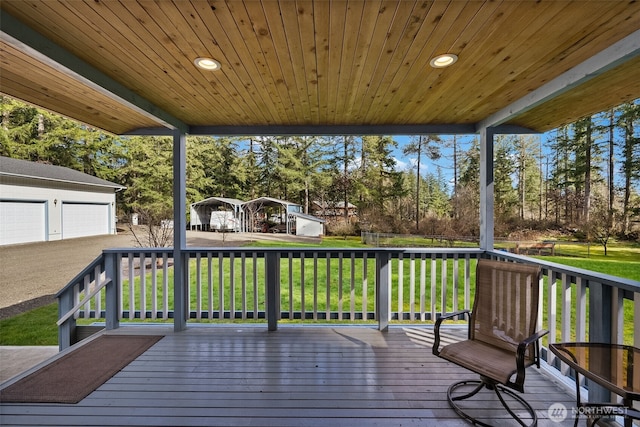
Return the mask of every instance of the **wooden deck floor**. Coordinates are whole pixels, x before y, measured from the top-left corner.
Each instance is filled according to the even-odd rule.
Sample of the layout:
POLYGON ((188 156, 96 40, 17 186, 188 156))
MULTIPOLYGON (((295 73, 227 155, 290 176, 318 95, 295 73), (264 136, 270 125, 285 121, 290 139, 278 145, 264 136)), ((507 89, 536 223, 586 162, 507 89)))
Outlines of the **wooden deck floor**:
MULTIPOLYGON (((264 327, 195 327, 177 334, 163 328, 126 327, 116 333, 166 333, 165 337, 149 350, 79 403, 74 405, 32 404, 0 404, 0 425, 88 425, 263 426, 452 426, 465 425, 448 405, 446 395, 447 386, 459 378, 474 378, 473 374, 431 355, 432 330, 424 327, 392 328, 386 333, 363 327, 282 327, 276 332, 267 332, 264 327)), ((529 368, 525 396, 538 412, 540 426, 572 425, 572 420, 556 423, 549 419, 547 411, 552 403, 560 402, 569 408, 574 404, 573 398, 535 369, 529 368)), ((496 412, 497 400, 489 395, 477 405, 480 411, 498 425, 514 425, 505 421, 503 412, 496 412)))

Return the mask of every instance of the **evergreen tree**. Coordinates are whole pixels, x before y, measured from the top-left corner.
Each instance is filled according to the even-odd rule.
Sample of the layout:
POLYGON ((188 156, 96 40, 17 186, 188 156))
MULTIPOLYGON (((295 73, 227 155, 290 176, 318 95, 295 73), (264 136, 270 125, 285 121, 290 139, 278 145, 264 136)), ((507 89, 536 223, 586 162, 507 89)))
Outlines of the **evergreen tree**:
POLYGON ((436 135, 428 135, 426 136, 421 135, 412 137, 410 143, 403 148, 403 154, 408 155, 416 155, 416 185, 415 196, 415 218, 416 230, 418 230, 421 218, 420 211, 420 175, 422 154, 426 152, 429 159, 434 160, 440 159, 441 155, 439 146, 432 143, 440 142, 440 138, 436 135))
POLYGON ((622 234, 627 235, 630 231, 630 220, 634 210, 640 210, 640 206, 634 206, 632 202, 633 185, 640 180, 640 137, 638 133, 640 118, 640 103, 636 102, 624 104, 621 108, 621 112, 618 122, 623 131, 623 137, 622 170, 624 177, 624 187, 622 217, 622 234))

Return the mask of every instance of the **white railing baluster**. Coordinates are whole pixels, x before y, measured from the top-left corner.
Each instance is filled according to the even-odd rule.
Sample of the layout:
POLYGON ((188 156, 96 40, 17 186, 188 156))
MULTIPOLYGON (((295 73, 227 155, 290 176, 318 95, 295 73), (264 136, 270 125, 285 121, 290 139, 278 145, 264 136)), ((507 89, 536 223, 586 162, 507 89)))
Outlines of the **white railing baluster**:
POLYGON ((305 284, 305 254, 301 252, 300 257, 300 263, 301 275, 300 279, 301 287, 301 319, 304 321, 306 318, 305 284))
POLYGON ((326 297, 325 318, 327 321, 330 320, 331 308, 331 265, 330 267, 331 261, 331 253, 327 251, 325 260, 326 264, 326 297))
POLYGON ((214 291, 213 268, 213 256, 212 252, 206 252, 207 260, 207 317, 209 320, 213 320, 214 304, 214 291))
MULTIPOLYGON (((556 336, 556 329, 557 321, 556 316, 557 310, 556 275, 553 270, 549 270, 547 278, 547 305, 549 309, 548 314, 548 328, 549 332, 548 337, 548 342, 552 343, 557 341, 556 336)), ((549 352, 549 358, 548 362, 551 364, 555 360, 555 356, 549 352)))
MULTIPOLYGON (((404 304, 403 297, 404 297, 403 292, 404 281, 403 278, 404 271, 403 270, 403 254, 399 254, 398 259, 398 270, 397 301, 398 320, 400 321, 403 320, 403 313, 404 309, 403 304, 404 304)), ((391 272, 392 268, 392 264, 389 269, 391 272)), ((388 283, 392 283, 391 279, 388 283)))
MULTIPOLYGON (((74 285, 74 289, 73 296, 74 296, 73 301, 73 306, 76 306, 81 300, 81 295, 79 282, 74 285)), ((77 312, 73 314, 75 319, 80 318, 79 313, 77 312)))
POLYGON ((422 322, 426 321, 426 311, 427 313, 426 304, 426 253, 421 254, 420 273, 420 318, 422 322))
POLYGON ((253 319, 258 319, 259 315, 259 303, 258 280, 258 271, 257 252, 252 252, 253 276, 253 319))
MULTIPOLYGON (((97 319, 102 317, 101 311, 102 305, 102 299, 105 293, 102 289, 94 298, 95 316, 97 319)), ((103 265, 97 265, 94 269, 94 283, 96 286, 100 283, 104 282, 106 279, 106 274, 102 271, 103 265)))
POLYGON ((410 292, 409 299, 410 312, 409 317, 410 315, 410 321, 415 321, 415 294, 416 290, 415 283, 415 264, 416 262, 415 258, 415 254, 411 253, 409 261, 410 265, 409 291, 410 292))
POLYGON ((355 269, 356 271, 355 262, 355 253, 351 253, 350 260, 350 319, 355 322, 355 299, 356 295, 355 276, 355 269))
MULTIPOLYGON (((79 300, 81 300, 87 295, 90 293, 91 282, 89 273, 85 275, 83 284, 84 284, 83 290, 79 295, 79 300)), ((87 319, 91 318, 90 317, 90 315, 91 307, 90 300, 87 300, 86 305, 85 303, 83 308, 84 314, 83 318, 87 319)))
POLYGON ((135 318, 135 282, 134 278, 135 272, 135 259, 133 253, 128 253, 129 261, 129 319, 131 320, 135 318))
POLYGON ((313 319, 318 321, 318 253, 314 251, 313 256, 313 314, 313 319))
POLYGON ((122 316, 124 304, 124 297, 123 292, 124 288, 123 283, 123 253, 118 253, 116 258, 117 266, 118 264, 117 271, 118 279, 116 282, 120 284, 118 292, 117 291, 119 304, 118 311, 118 321, 122 320, 122 316))
POLYGON ((141 252, 140 257, 140 267, 139 271, 140 283, 140 319, 145 319, 146 309, 146 261, 145 254, 141 252))
POLYGON ((294 302, 293 297, 294 293, 293 278, 293 253, 289 251, 288 256, 288 268, 289 266, 288 282, 289 296, 288 301, 289 309, 288 311, 289 319, 293 319, 294 313, 294 302))
POLYGON ((229 271, 230 276, 229 279, 229 294, 230 292, 229 301, 229 306, 230 318, 231 320, 235 319, 236 296, 235 291, 235 253, 231 252, 229 258, 229 266, 230 264, 229 271))
POLYGON ((452 312, 458 311, 458 302, 459 280, 459 263, 458 254, 453 254, 453 279, 452 290, 453 294, 452 299, 452 312))
POLYGON ((444 253, 441 260, 441 314, 444 315, 447 313, 447 285, 448 285, 447 281, 448 259, 444 253))
POLYGON ((169 277, 168 266, 169 262, 168 253, 164 252, 162 257, 162 261, 163 291, 162 290, 163 298, 163 319, 165 320, 169 319, 169 291, 170 293, 169 286, 169 277))
POLYGON ((202 311, 202 284, 201 279, 202 275, 201 260, 201 253, 196 253, 196 285, 196 319, 200 320, 202 311))
POLYGON ((587 312, 586 308, 587 300, 587 287, 585 281, 582 277, 577 277, 576 282, 576 326, 575 324, 576 341, 586 341, 586 330, 587 312))
POLYGON ((430 296, 431 316, 431 320, 434 321, 436 320, 436 279, 437 269, 436 254, 431 254, 431 283, 430 296))
POLYGON ((157 283, 157 255, 154 251, 151 255, 151 270, 152 268, 151 275, 151 319, 157 319, 157 288, 158 284, 157 283))
POLYGON ((471 310, 471 300, 470 296, 471 290, 470 292, 471 276, 470 274, 471 270, 471 260, 469 254, 465 254, 464 280, 464 309, 471 310))
MULTIPOLYGON (((640 292, 634 292, 633 301, 633 322, 634 326, 633 331, 633 345, 640 348, 640 292)), ((634 384, 640 383, 640 369, 634 370, 634 384)))
POLYGON ((338 259, 338 320, 343 320, 343 252, 339 252, 338 259))
POLYGON ((247 286, 246 275, 247 277, 246 270, 246 253, 242 251, 241 256, 241 278, 242 300, 242 320, 247 320, 247 286))
POLYGON ((561 339, 565 342, 571 341, 571 326, 572 290, 570 278, 566 273, 561 273, 562 293, 562 302, 561 325, 561 339))
POLYGON ((367 253, 365 252, 362 259, 363 276, 362 287, 362 320, 368 320, 368 297, 367 299, 368 293, 368 272, 367 253))
MULTIPOLYGON (((191 255, 188 253, 185 254, 186 265, 183 271, 184 273, 186 282, 185 287, 186 293, 185 291, 186 296, 185 297, 187 308, 186 316, 189 318, 191 317, 191 306, 192 308, 191 299, 191 294, 192 290, 191 281, 191 273, 192 271, 190 259, 191 259, 191 255)), ((175 272, 175 266, 174 269, 175 272)))

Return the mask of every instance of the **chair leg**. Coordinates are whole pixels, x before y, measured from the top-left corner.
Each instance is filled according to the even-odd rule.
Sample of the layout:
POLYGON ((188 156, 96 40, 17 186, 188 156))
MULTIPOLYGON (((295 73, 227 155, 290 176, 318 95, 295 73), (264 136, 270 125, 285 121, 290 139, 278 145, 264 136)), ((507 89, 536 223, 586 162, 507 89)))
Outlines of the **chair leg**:
POLYGON ((490 380, 482 379, 484 380, 468 380, 455 383, 450 386, 447 392, 447 398, 452 409, 460 416, 475 425, 487 427, 492 427, 492 425, 482 421, 466 413, 456 402, 464 400, 474 396, 484 388, 494 391, 502 405, 507 411, 511 417, 518 422, 518 424, 524 427, 533 427, 537 426, 537 416, 531 405, 522 398, 510 390, 490 380), (531 417, 530 425, 524 422, 508 405, 501 393, 505 393, 515 400, 528 412, 531 417), (462 386, 477 385, 472 391, 459 396, 454 396, 454 392, 462 386))

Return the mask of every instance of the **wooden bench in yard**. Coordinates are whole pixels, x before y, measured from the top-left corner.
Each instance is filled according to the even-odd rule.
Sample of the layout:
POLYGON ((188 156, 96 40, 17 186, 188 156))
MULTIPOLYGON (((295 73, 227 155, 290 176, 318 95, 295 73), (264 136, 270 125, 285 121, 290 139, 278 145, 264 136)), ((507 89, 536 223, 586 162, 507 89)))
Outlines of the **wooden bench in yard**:
POLYGON ((534 242, 532 243, 517 243, 515 249, 515 254, 528 255, 534 254, 539 255, 555 255, 555 242, 534 242))

